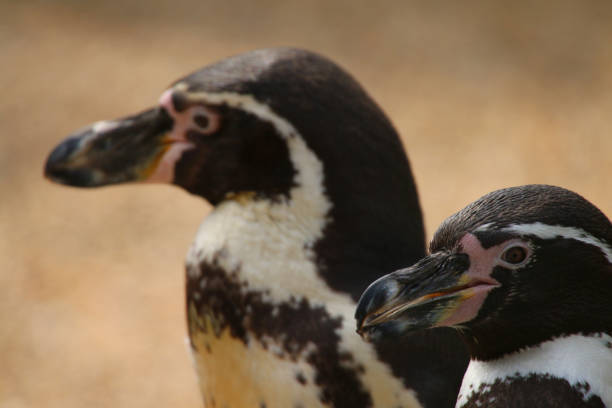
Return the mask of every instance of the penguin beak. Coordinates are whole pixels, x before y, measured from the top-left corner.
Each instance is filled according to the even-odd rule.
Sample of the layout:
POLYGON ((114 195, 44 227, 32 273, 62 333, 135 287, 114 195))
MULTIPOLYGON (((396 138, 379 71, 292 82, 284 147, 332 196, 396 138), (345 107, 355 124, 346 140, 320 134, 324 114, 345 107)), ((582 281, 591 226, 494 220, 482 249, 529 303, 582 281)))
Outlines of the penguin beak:
POLYGON ((170 138, 170 132, 175 122, 163 107, 157 107, 132 116, 116 120, 98 122, 73 134, 55 148, 48 157, 44 171, 45 176, 55 182, 78 187, 93 187, 128 182, 147 180, 157 167, 161 158, 175 141, 170 138))
POLYGON ((400 335, 411 331, 442 326, 453 326, 474 317, 474 305, 477 311, 488 291, 500 284, 495 279, 480 276, 476 277, 469 271, 470 261, 468 254, 458 253, 435 253, 423 259, 411 267, 397 271, 382 277, 371 284, 361 296, 356 310, 357 332, 367 340, 375 340, 379 337, 389 335, 400 335), (478 297, 477 302, 469 302, 472 297, 478 297))

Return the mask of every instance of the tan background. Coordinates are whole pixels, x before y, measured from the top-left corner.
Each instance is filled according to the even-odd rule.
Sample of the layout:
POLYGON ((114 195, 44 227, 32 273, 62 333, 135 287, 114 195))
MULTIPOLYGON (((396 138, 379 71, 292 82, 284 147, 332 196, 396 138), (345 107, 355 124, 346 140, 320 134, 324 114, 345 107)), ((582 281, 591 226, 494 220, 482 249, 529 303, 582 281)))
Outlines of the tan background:
POLYGON ((186 73, 220 58, 255 48, 279 45, 295 45, 323 52, 351 71, 388 113, 403 137, 421 193, 429 238, 441 219, 483 194, 499 187, 529 183, 553 183, 581 192, 610 216, 612 207, 612 2, 553 2, 536 6, 513 2, 462 2, 286 1, 71 1, 0 1, 0 407, 200 407, 194 374, 184 345, 183 286, 182 259, 209 205, 175 188, 164 186, 126 186, 85 191, 53 185, 42 178, 42 166, 47 152, 68 133, 95 120, 114 118, 151 106, 168 83, 186 73))

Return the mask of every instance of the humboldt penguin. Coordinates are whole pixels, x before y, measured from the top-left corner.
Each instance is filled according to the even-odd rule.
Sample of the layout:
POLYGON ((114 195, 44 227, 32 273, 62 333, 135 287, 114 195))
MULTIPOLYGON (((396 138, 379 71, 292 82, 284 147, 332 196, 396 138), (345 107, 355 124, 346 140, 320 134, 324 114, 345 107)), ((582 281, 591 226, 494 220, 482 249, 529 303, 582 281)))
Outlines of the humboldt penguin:
POLYGON ((427 329, 433 332, 442 327, 454 327, 466 343, 471 359, 463 380, 456 407, 539 407, 612 407, 612 224, 602 212, 580 195, 562 188, 546 185, 528 185, 495 191, 475 201, 443 222, 432 240, 430 254, 411 267, 394 272, 374 282, 363 294, 356 313, 360 332, 365 336, 390 338, 427 329))
POLYGON ((468 358, 463 345, 453 331, 414 334, 407 342, 408 348, 384 341, 374 345, 363 342, 355 332, 352 321, 356 302, 368 283, 385 273, 415 261, 425 254, 423 222, 415 183, 399 138, 388 118, 355 80, 330 60, 309 51, 287 48, 257 50, 229 58, 180 79, 163 92, 156 107, 121 119, 98 122, 75 133, 51 152, 44 172, 54 182, 80 187, 92 187, 131 182, 172 183, 206 200, 215 208, 202 222, 186 260, 186 305, 190 343, 203 397, 207 407, 442 407, 453 405, 468 358))

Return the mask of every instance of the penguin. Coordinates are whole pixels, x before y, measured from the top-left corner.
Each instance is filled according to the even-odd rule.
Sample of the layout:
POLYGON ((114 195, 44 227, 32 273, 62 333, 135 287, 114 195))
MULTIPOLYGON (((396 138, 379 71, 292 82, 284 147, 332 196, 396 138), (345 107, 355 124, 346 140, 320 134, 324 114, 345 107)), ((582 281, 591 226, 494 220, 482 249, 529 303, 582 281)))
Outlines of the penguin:
POLYGON ((358 329, 366 338, 386 337, 393 338, 410 332, 451 327, 457 330, 469 349, 470 359, 456 403, 456 407, 612 407, 612 223, 598 208, 574 192, 550 185, 527 185, 498 190, 484 196, 445 220, 435 234, 430 246, 430 254, 410 267, 396 271, 377 280, 362 294, 356 313, 358 329))
POLYGON ((132 182, 170 183, 208 201, 214 208, 200 226, 186 259, 186 308, 190 345, 206 407, 451 407, 469 359, 461 339, 451 330, 410 336, 410 351, 392 342, 365 344, 353 330, 353 312, 360 294, 383 271, 394 270, 425 255, 423 221, 415 182, 399 137, 385 114, 350 75, 326 58, 302 49, 274 48, 244 53, 215 63, 178 80, 163 92, 156 107, 122 119, 101 121, 76 132, 52 151, 45 166, 46 177, 55 182, 78 187, 93 187, 132 182))

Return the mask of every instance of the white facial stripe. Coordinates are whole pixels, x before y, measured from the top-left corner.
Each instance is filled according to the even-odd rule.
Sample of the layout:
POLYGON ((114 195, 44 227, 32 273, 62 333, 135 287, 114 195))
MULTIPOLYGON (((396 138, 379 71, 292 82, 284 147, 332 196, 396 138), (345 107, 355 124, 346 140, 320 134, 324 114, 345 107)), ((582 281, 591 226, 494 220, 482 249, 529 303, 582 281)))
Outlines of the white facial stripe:
POLYGON ((211 105, 226 105, 231 107, 240 109, 268 122, 272 123, 283 138, 287 138, 295 136, 297 132, 293 126, 289 122, 272 111, 269 106, 259 102, 250 95, 246 95, 226 92, 221 93, 191 92, 185 94, 189 101, 196 102, 202 102, 211 105))
POLYGON ((106 121, 99 121, 93 124, 92 127, 93 132, 98 134, 107 132, 116 128, 119 126, 119 123, 114 121, 104 120, 106 121))
POLYGON ((493 223, 487 223, 481 225, 472 231, 475 233, 480 232, 485 232, 491 230, 494 225, 493 223))
MULTIPOLYGON (((188 270, 195 272, 187 279, 197 279, 200 272, 198 266, 201 261, 212 262, 217 254, 224 253, 215 260, 225 271, 237 271, 238 279, 248 284, 247 289, 259 291, 264 295, 264 300, 272 304, 279 304, 306 297, 312 307, 323 306, 332 317, 342 316, 342 325, 337 332, 341 339, 339 348, 352 354, 354 362, 350 364, 365 366, 365 371, 358 370, 361 379, 371 392, 374 406, 392 406, 419 407, 414 392, 405 388, 401 380, 393 376, 390 368, 379 360, 372 345, 361 340, 355 332, 353 313, 356 305, 349 295, 332 290, 318 274, 313 246, 322 236, 332 206, 325 193, 323 178, 323 165, 306 144, 302 137, 290 123, 250 96, 228 93, 219 94, 189 93, 189 98, 211 104, 225 104, 248 112, 274 125, 282 138, 286 140, 291 161, 296 171, 295 184, 287 201, 275 202, 264 200, 227 200, 216 207, 202 223, 187 257, 188 270)), ((196 357, 202 373, 209 372, 206 355, 202 360, 196 357)), ((296 369, 304 365, 305 354, 292 363, 296 369)), ((275 383, 266 381, 273 389, 269 391, 274 394, 279 392, 275 383)), ((241 363, 248 364, 250 358, 244 358, 241 363)), ((204 393, 207 386, 201 382, 204 393)), ((287 384, 288 391, 294 389, 287 384)))
POLYGON ((608 262, 612 263, 612 247, 608 244, 591 235, 585 231, 579 228, 554 225, 549 225, 538 222, 530 224, 514 224, 502 229, 502 231, 510 232, 522 235, 532 235, 542 239, 550 239, 560 237, 567 239, 573 239, 598 247, 606 257, 608 262))
POLYGON ((599 396, 606 406, 612 406, 612 349, 608 346, 612 340, 612 336, 607 334, 588 336, 576 335, 555 339, 496 360, 486 362, 471 360, 464 376, 456 407, 460 407, 465 404, 472 393, 477 392, 482 385, 493 384, 497 379, 502 380, 517 375, 524 377, 534 374, 550 375, 554 377, 567 380, 570 385, 586 382, 590 385, 589 391, 583 396, 586 401, 593 394, 599 396))

